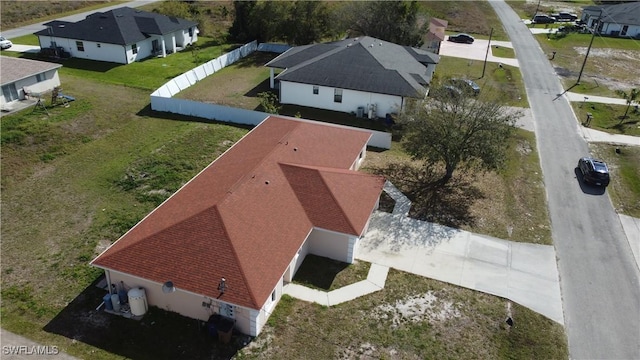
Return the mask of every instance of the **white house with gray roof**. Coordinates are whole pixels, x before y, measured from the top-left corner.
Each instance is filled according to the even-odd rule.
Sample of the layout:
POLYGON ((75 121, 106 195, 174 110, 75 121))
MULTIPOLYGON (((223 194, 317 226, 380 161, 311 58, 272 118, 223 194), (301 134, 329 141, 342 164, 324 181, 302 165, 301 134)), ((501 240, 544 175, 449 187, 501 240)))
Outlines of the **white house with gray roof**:
POLYGON ((334 42, 293 47, 265 65, 271 69, 270 84, 272 88, 279 88, 279 99, 281 104, 290 104, 351 113, 370 118, 383 117, 389 113, 397 113, 404 105, 407 98, 424 98, 427 94, 439 56, 431 52, 407 46, 403 46, 370 37, 359 37, 334 42), (275 77, 275 69, 282 69, 279 74, 275 77))
POLYGON ((612 4, 584 7, 581 20, 585 22, 590 29, 595 27, 598 34, 620 37, 627 37, 640 39, 640 1, 616 4, 612 4))
POLYGON ((45 93, 60 85, 58 70, 62 65, 48 62, 26 59, 0 56, 0 84, 2 88, 2 97, 0 97, 0 107, 4 110, 8 111, 13 109, 13 105, 18 101, 23 100, 27 94, 35 95, 36 94, 45 93))
POLYGON ((127 64, 153 56, 165 56, 178 51, 196 42, 198 38, 197 23, 192 21, 127 7, 123 7, 106 12, 96 12, 77 22, 71 22, 55 20, 44 24, 47 28, 34 34, 38 36, 41 49, 62 49, 72 57, 127 64))

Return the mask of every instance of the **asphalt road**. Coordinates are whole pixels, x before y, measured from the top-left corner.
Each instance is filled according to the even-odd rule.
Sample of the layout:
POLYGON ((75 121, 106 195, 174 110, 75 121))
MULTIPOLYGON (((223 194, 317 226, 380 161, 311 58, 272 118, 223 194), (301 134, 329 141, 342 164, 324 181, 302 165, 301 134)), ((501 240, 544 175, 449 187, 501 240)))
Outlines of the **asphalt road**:
MULTIPOLYGON (((100 11, 105 12, 118 8, 127 6, 128 7, 134 8, 159 1, 160 0, 143 0, 139 1, 133 1, 105 7, 98 10, 93 10, 57 19, 56 20, 75 22, 85 19, 87 15, 100 11)), ((45 29, 44 22, 33 24, 18 28, 6 30, 2 30, 2 34, 6 39, 11 39, 22 36, 32 34, 38 31, 45 29)))
POLYGON ((606 192, 580 184, 576 176, 575 168, 579 157, 589 154, 589 148, 579 132, 577 120, 566 98, 560 95, 564 90, 548 59, 530 32, 514 11, 503 1, 491 0, 490 4, 494 7, 513 43, 523 76, 529 101, 534 117, 538 148, 544 179, 561 284, 566 330, 568 337, 570 357, 574 359, 640 359, 640 273, 633 259, 632 251, 624 235, 621 223, 606 192))

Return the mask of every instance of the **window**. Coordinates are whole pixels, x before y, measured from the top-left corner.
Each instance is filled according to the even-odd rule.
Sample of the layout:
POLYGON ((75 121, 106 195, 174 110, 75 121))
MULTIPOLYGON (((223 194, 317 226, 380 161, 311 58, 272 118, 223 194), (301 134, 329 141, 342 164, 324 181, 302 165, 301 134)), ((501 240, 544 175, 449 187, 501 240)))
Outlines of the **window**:
POLYGON ((189 31, 189 36, 192 37, 193 35, 193 28, 189 28, 188 33, 189 31))
POLYGON ((275 301, 276 299, 276 291, 274 290, 271 295, 271 301, 275 301))
POLYGON ((84 45, 82 41, 76 41, 76 46, 78 51, 83 52, 84 52, 84 45))
POLYGON ((317 86, 313 86, 313 94, 315 95, 319 94, 319 87, 317 86))
POLYGON ((44 75, 44 73, 38 73, 40 74, 36 74, 36 78, 37 82, 41 82, 45 80, 47 78, 44 75))
POLYGON ((335 89, 334 92, 334 102, 341 103, 342 101, 342 89, 335 89))
POLYGON ((131 51, 132 49, 133 54, 137 54, 138 51, 137 48, 136 44, 132 44, 131 47, 131 51))

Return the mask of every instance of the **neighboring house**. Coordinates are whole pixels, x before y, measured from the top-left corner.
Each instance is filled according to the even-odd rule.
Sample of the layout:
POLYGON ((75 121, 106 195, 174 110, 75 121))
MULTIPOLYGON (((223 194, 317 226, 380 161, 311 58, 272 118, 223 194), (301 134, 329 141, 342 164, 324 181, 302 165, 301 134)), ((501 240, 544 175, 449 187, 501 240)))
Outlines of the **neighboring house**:
POLYGON ((367 131, 308 121, 300 121, 271 116, 261 123, 92 261, 92 265, 104 269, 108 283, 144 288, 150 305, 176 312, 191 318, 206 320, 215 312, 235 320, 236 329, 248 335, 257 336, 282 295, 283 286, 291 280, 308 253, 352 263, 361 236, 366 232, 371 214, 377 208, 384 181, 382 177, 356 172, 365 158, 367 141, 372 134, 367 131), (163 293, 162 286, 170 280, 177 290, 172 293, 163 293))
POLYGON ((43 24, 48 28, 34 33, 38 36, 41 49, 56 49, 69 53, 71 57, 127 64, 153 56, 163 56, 178 51, 196 42, 198 32, 197 23, 192 21, 126 7, 122 7, 111 11, 94 13, 75 23, 57 20, 43 24))
POLYGON ((424 43, 421 49, 429 51, 434 53, 439 54, 442 41, 446 40, 445 39, 445 33, 448 23, 446 20, 431 17, 429 24, 429 30, 425 36, 424 43))
POLYGON ((0 56, 0 81, 2 89, 2 96, 0 103, 2 109, 10 109, 12 102, 23 100, 29 93, 33 95, 47 92, 60 85, 58 70, 62 65, 54 63, 18 58, 0 56))
POLYGON ((620 37, 628 37, 640 39, 640 2, 623 3, 607 5, 591 6, 583 8, 581 19, 590 28, 596 28, 596 33, 606 35, 620 37))
POLYGON ((397 113, 404 105, 406 98, 424 98, 427 94, 435 67, 439 60, 439 55, 423 50, 395 44, 367 36, 358 38, 352 38, 335 42, 293 47, 265 65, 271 68, 270 81, 271 88, 279 87, 279 101, 283 104, 291 104, 350 113, 370 118, 382 117, 389 113, 397 113), (274 69, 284 69, 275 78, 274 69))

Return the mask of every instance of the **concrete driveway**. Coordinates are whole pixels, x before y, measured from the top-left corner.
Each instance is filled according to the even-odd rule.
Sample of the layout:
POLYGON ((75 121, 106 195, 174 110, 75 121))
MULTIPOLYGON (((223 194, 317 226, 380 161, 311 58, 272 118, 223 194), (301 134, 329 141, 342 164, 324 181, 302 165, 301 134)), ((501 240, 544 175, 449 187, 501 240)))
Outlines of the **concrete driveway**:
POLYGON ((447 41, 443 41, 441 44, 440 55, 484 61, 486 55, 487 61, 501 63, 512 66, 519 67, 518 59, 514 58, 504 58, 493 56, 492 52, 493 46, 502 46, 512 48, 511 42, 501 41, 491 41, 491 48, 489 49, 489 53, 487 56, 487 48, 489 44, 489 40, 476 39, 473 44, 464 44, 447 41))
POLYGON ((507 241, 406 217, 410 206, 409 200, 387 181, 385 191, 397 202, 393 214, 378 211, 373 214, 368 231, 362 239, 356 252, 356 258, 365 261, 483 292, 507 298, 531 309, 559 323, 564 324, 562 302, 554 246, 549 246, 507 241))

